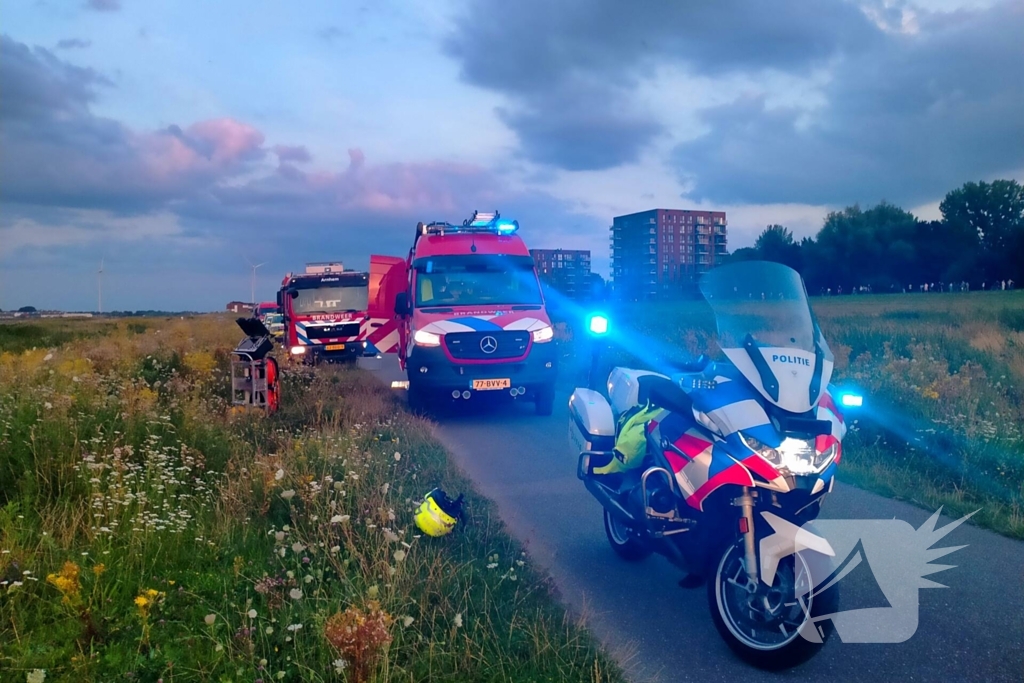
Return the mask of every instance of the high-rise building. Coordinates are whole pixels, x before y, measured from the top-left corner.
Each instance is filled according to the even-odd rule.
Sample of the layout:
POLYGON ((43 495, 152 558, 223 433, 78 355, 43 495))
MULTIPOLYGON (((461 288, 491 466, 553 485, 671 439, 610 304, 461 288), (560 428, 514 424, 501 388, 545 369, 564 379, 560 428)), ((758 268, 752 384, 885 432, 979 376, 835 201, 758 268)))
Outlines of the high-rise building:
POLYGON ((588 250, 544 249, 531 249, 530 253, 534 260, 540 278, 543 283, 572 300, 583 300, 589 295, 591 267, 591 254, 588 250))
POLYGON ((610 230, 613 286, 617 297, 632 300, 659 298, 684 290, 691 290, 700 275, 721 262, 727 253, 727 224, 725 212, 664 209, 653 209, 648 211, 615 217, 610 230))

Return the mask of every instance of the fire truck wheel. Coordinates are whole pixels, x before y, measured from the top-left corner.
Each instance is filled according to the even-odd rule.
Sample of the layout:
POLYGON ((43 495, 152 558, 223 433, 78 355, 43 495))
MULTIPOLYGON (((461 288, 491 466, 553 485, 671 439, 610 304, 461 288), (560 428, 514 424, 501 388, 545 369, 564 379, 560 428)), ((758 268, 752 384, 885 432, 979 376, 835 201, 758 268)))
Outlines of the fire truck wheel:
POLYGON ((553 413, 553 409, 555 394, 555 388, 554 384, 547 384, 538 387, 536 391, 535 401, 536 415, 549 416, 553 413))

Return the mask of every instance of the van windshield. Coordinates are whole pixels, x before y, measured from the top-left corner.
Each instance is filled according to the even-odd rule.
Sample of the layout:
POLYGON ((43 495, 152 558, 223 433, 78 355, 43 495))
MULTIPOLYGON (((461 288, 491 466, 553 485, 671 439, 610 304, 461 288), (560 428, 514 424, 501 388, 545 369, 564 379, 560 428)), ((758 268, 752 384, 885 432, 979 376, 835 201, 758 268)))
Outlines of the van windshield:
POLYGON ((454 255, 425 257, 414 262, 415 278, 415 302, 417 306, 541 305, 543 301, 532 258, 528 256, 488 255, 454 255))

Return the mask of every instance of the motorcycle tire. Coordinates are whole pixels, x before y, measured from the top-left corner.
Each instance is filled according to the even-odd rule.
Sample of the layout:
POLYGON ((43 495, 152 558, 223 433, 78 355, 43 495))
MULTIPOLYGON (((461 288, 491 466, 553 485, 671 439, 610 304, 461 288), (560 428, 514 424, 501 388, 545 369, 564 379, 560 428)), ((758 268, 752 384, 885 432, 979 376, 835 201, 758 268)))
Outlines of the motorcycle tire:
POLYGON ((635 562, 648 558, 652 551, 636 533, 612 515, 606 508, 604 514, 604 528, 610 545, 617 555, 626 561, 635 562))
MULTIPOLYGON (((780 671, 800 665, 810 659, 824 646, 834 629, 832 621, 828 619, 808 624, 807 619, 780 643, 756 643, 753 637, 742 630, 731 615, 722 613, 727 609, 723 589, 727 576, 731 576, 737 565, 741 568, 744 551, 743 538, 724 548, 713 574, 707 582, 707 594, 709 606, 716 629, 727 644, 741 659, 758 668, 770 671, 780 671), (805 638, 800 632, 812 633, 817 642, 805 638)), ((802 565, 817 582, 829 576, 832 564, 824 557, 807 551, 799 555, 783 559, 779 569, 780 574, 788 559, 795 567, 802 565)), ((811 619, 838 612, 839 606, 838 585, 833 585, 826 590, 811 596, 810 607, 806 612, 811 619)), ((778 574, 773 585, 780 585, 781 578, 778 574)))

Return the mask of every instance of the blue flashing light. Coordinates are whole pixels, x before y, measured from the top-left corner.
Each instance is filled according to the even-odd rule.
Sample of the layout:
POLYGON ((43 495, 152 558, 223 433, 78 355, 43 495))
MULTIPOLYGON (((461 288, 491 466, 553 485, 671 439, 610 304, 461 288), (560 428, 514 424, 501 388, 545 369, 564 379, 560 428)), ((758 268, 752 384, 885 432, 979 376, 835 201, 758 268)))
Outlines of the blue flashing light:
POLYGON ((495 226, 499 235, 510 235, 514 233, 518 230, 519 226, 518 222, 515 220, 500 219, 495 224, 495 226))
POLYGON ((602 336, 608 333, 609 327, 609 320, 605 315, 597 313, 589 315, 587 322, 587 328, 592 335, 597 336, 602 336))
POLYGON ((840 404, 845 407, 852 407, 857 408, 863 406, 863 396, 852 393, 845 393, 840 396, 840 404))

